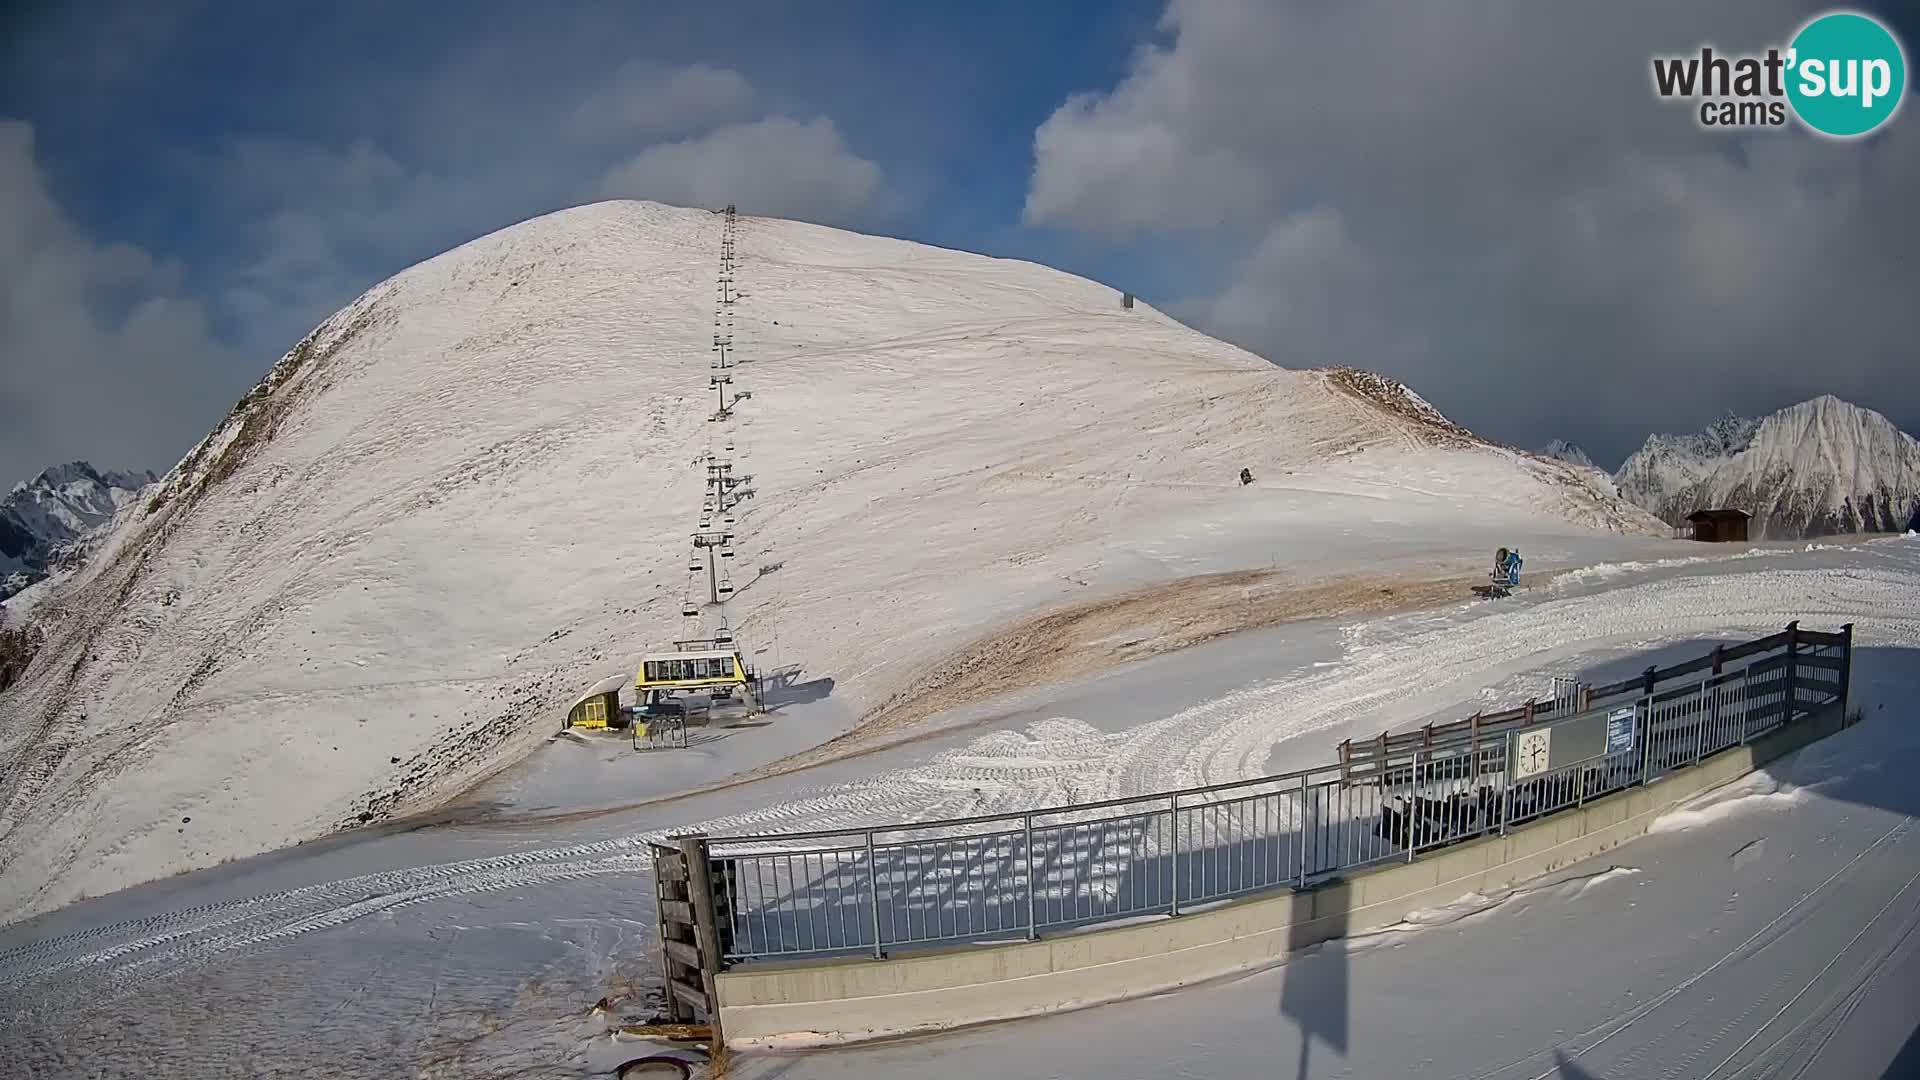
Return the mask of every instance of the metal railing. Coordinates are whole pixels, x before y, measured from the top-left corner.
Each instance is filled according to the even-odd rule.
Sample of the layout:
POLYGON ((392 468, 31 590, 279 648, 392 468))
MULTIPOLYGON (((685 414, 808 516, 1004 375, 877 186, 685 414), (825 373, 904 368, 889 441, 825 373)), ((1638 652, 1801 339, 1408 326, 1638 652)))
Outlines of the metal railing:
POLYGON ((1328 876, 1393 861, 1489 834, 1667 775, 1819 710, 1845 706, 1852 626, 1832 635, 1797 629, 1771 636, 1638 680, 1642 693, 1623 698, 1616 687, 1580 695, 1588 709, 1494 730, 1478 726, 1388 747, 1363 775, 1351 761, 1226 784, 1005 815, 800 833, 705 838, 722 955, 727 960, 889 950, 935 943, 1017 939, 1135 918, 1172 915, 1249 895, 1311 886, 1328 876), (1542 730, 1564 748, 1541 759, 1542 730), (1723 658, 1735 653, 1747 663, 1728 669, 1723 658))

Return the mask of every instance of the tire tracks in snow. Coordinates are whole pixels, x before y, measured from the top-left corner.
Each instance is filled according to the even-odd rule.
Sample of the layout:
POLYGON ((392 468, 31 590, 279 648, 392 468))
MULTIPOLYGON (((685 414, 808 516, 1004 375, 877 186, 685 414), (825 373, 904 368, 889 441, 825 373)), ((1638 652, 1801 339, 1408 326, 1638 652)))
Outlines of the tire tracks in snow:
MULTIPOLYGON (((650 874, 650 854, 640 837, 623 837, 570 847, 524 851, 474 860, 377 872, 254 897, 203 904, 101 926, 0 950, 0 970, 23 991, 33 986, 62 999, 74 992, 117 997, 147 982, 252 948, 284 943, 302 935, 339 926, 367 916, 433 901, 506 889, 530 887, 614 873, 650 874)), ((643 890, 642 902, 650 902, 651 890, 643 890)))
MULTIPOLYGON (((1318 732, 1336 737, 1366 722, 1372 731, 1416 720, 1448 697, 1467 698, 1484 685, 1613 643, 1669 641, 1732 632, 1765 634, 1799 618, 1804 624, 1853 622, 1864 641, 1920 644, 1920 603, 1912 572, 1849 570, 1773 570, 1657 581, 1586 596, 1551 597, 1528 604, 1486 609, 1482 616, 1436 622, 1431 612, 1394 617, 1348 627, 1345 657, 1331 666, 1304 669, 1117 733, 1106 733, 1072 718, 1055 718, 1019 731, 998 730, 914 767, 817 790, 788 802, 700 823, 708 834, 760 833, 803 823, 812 830, 1018 811, 1065 802, 1126 798, 1263 776, 1276 746, 1318 732)), ((1308 760, 1286 765, 1329 765, 1336 751, 1332 739, 1308 760)))
MULTIPOLYGON (((1348 627, 1346 656, 1332 667, 1306 668, 1121 732, 1105 732, 1071 717, 1042 720, 1021 731, 997 730, 913 767, 807 793, 797 799, 700 824, 710 834, 770 831, 797 824, 816 829, 984 814, 1127 796, 1263 775, 1273 748, 1292 738, 1367 722, 1413 719, 1440 694, 1470 691, 1496 678, 1621 640, 1668 640, 1730 631, 1769 632, 1793 619, 1851 621, 1865 642, 1920 644, 1920 600, 1911 571, 1851 568, 1839 570, 1777 570, 1651 582, 1584 597, 1555 597, 1436 625, 1430 612, 1348 627)), ((254 949, 271 948, 379 913, 510 888, 532 888, 610 874, 650 874, 649 832, 576 845, 530 849, 478 859, 382 871, 253 897, 196 905, 0 949, 0 968, 12 984, 56 1001, 80 995, 117 997, 167 976, 254 949)), ((650 903, 651 890, 639 885, 633 894, 650 903)))

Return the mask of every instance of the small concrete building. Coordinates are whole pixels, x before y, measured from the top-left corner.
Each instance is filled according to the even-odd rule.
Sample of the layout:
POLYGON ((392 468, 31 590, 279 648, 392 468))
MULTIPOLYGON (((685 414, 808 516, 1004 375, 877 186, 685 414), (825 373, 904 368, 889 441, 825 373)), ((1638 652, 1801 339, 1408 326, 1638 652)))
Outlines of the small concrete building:
POLYGON ((1739 509, 1723 508, 1702 510, 1689 515, 1688 520, 1692 527, 1694 540, 1705 542, 1744 542, 1748 540, 1748 522, 1751 515, 1739 509))
POLYGON ((624 673, 603 678, 574 701, 568 712, 566 726, 584 729, 602 729, 622 727, 619 700, 620 689, 628 681, 624 673))

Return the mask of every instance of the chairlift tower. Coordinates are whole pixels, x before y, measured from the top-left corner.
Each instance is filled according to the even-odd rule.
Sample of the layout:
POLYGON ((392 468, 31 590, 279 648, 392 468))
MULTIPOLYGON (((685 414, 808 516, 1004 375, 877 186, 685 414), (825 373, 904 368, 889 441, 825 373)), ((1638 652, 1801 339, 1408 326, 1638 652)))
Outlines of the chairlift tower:
MULTIPOLYGON (((718 605, 723 598, 721 569, 716 560, 716 551, 724 550, 729 559, 732 554, 731 543, 733 539, 732 532, 724 530, 705 530, 695 532, 692 537, 694 548, 705 551, 709 582, 710 603, 718 605)), ((729 596, 733 591, 730 579, 726 579, 724 592, 729 596)))

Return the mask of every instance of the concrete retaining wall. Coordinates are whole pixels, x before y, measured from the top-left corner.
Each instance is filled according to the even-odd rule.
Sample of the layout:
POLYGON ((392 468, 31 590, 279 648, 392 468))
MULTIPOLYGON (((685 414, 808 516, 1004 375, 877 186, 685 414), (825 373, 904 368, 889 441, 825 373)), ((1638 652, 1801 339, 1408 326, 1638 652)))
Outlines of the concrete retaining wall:
POLYGON ((1623 791, 1522 827, 1505 837, 1488 837, 1441 850, 1409 863, 1377 867, 1307 889, 1246 899, 1190 914, 1027 942, 949 947, 880 960, 857 957, 784 964, 758 963, 721 973, 716 980, 722 1027, 729 1046, 820 1045, 924 1032, 1056 1011, 1148 994, 1273 964, 1292 951, 1354 932, 1392 925, 1412 911, 1444 905, 1469 892, 1498 890, 1584 861, 1645 833, 1653 820, 1677 804, 1742 776, 1760 765, 1840 729, 1845 721, 1837 705, 1745 747, 1733 749, 1650 785, 1623 791))

